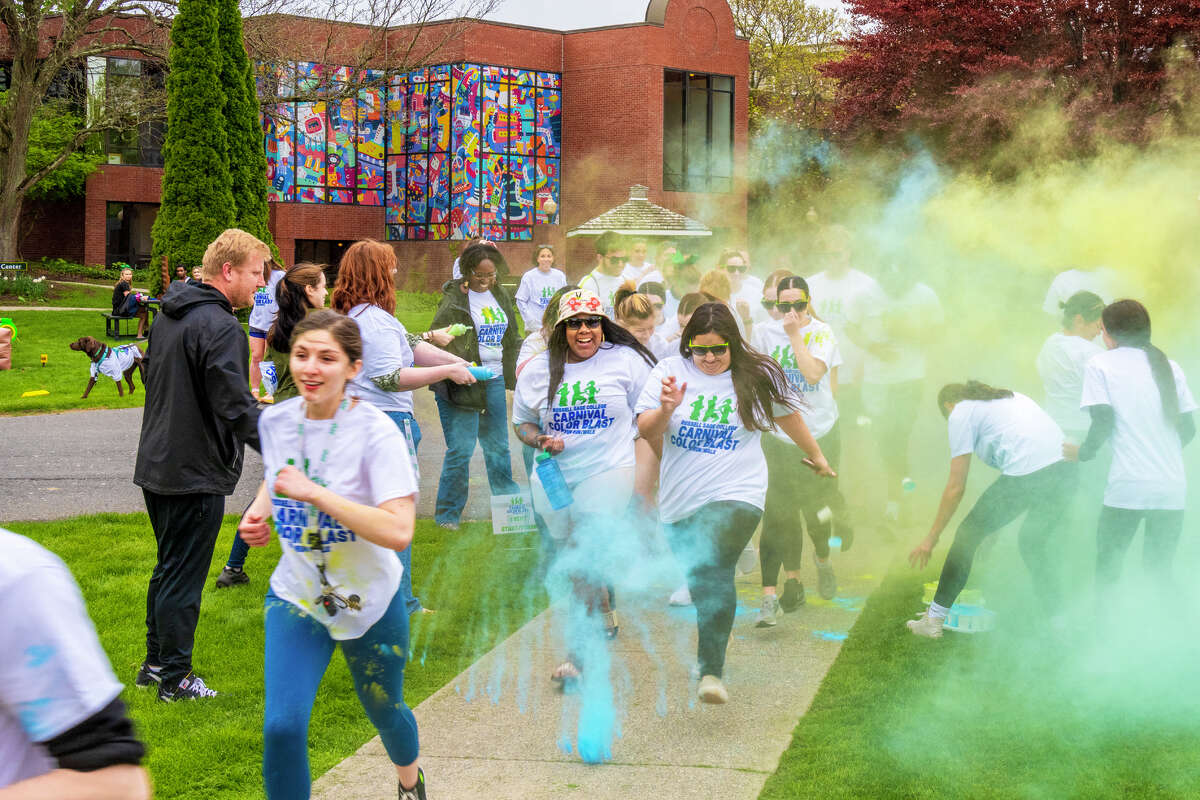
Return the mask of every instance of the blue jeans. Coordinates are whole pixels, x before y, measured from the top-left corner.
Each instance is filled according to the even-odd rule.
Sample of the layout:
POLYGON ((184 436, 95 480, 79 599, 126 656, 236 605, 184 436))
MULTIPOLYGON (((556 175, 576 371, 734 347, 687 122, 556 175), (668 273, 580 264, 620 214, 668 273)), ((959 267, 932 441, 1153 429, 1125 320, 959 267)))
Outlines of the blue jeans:
MULTIPOLYGON (((400 592, 410 615, 424 608, 420 601, 413 593, 411 571, 411 546, 397 554, 404 568, 400 592)), ((405 422, 407 419, 412 436, 414 452, 419 445, 421 438, 420 430, 416 420, 410 412, 385 412, 407 437, 405 422)), ((235 535, 226 567, 237 570, 242 570, 250 548, 240 537, 235 535)))
MULTIPOLYGON (((266 795, 273 800, 295 800, 310 797, 311 779, 308 755, 308 730, 314 699, 337 642, 331 638, 323 625, 303 611, 269 592, 265 600, 265 655, 264 676, 265 692, 263 772, 266 795)), ((403 700, 403 680, 408 648, 409 622, 398 591, 383 617, 357 639, 343 640, 340 644, 362 706, 379 734, 391 761, 402 766, 414 763, 419 751, 417 722, 403 700)))
POLYGON ((504 378, 496 377, 485 382, 486 408, 485 413, 456 406, 439 396, 436 399, 447 448, 439 481, 435 510, 435 523, 458 523, 467 499, 469 471, 469 464, 477 440, 482 448, 490 487, 492 495, 517 493, 519 489, 511 475, 511 460, 508 442, 508 419, 504 378))

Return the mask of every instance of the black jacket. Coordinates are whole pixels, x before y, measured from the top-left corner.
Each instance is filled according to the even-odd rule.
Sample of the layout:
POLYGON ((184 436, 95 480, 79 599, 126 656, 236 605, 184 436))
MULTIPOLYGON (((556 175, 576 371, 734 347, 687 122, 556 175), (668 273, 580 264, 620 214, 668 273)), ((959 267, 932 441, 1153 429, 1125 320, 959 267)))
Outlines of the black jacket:
POLYGON ((164 295, 160 314, 150 330, 145 381, 146 398, 133 483, 156 494, 232 494, 241 474, 244 443, 259 451, 257 424, 260 412, 248 388, 249 342, 226 297, 213 286, 176 284, 164 295))
MULTIPOLYGON (((443 285, 443 296, 431 325, 432 329, 460 323, 468 327, 468 331, 451 342, 443 349, 470 362, 479 363, 480 359, 477 337, 470 311, 468 296, 462 289, 463 281, 451 280, 443 285)), ((521 339, 518 327, 519 317, 511 296, 501 285, 495 284, 490 290, 508 318, 508 325, 502 340, 502 360, 505 384, 508 389, 515 389, 516 373, 516 358, 520 351, 521 339)), ((469 386, 456 386, 450 390, 450 400, 457 405, 481 409, 485 406, 483 386, 477 384, 469 386)), ((430 387, 444 396, 447 388, 443 382, 430 387)))

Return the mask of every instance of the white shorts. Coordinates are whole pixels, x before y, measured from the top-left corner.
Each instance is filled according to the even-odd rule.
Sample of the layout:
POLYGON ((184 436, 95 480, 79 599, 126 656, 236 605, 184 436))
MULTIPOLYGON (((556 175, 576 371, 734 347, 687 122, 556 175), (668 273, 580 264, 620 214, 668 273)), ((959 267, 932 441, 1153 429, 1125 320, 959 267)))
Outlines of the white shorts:
POLYGON ((573 501, 571 505, 561 510, 553 510, 535 468, 531 470, 530 483, 534 507, 546 524, 551 536, 557 540, 565 540, 574 526, 586 519, 590 524, 606 516, 617 519, 626 513, 633 493, 635 467, 631 466, 611 470, 588 478, 571 487, 573 501))

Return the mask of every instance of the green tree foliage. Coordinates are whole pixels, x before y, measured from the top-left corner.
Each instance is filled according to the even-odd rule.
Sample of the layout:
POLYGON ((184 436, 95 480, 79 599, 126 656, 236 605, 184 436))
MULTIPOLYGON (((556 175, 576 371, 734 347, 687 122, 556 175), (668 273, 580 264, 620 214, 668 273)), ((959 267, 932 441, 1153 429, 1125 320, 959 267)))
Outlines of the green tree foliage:
MULTIPOLYGON (((29 133, 25 168, 27 176, 33 176, 57 160, 64 151, 68 151, 67 157, 28 189, 25 196, 30 199, 43 199, 60 200, 79 196, 84 193, 87 176, 94 172, 103 159, 96 143, 77 149, 73 145, 76 136, 83 126, 83 121, 68 102, 63 100, 49 100, 35 111, 29 133)), ((8 104, 8 92, 0 92, 0 108, 8 104)))
MULTIPOLYGON (((164 164, 162 203, 153 227, 153 258, 157 265, 165 255, 171 266, 183 266, 188 269, 200 264, 207 245, 234 222, 236 209, 230 178, 225 103, 219 72, 218 27, 217 5, 207 0, 181 0, 172 26, 167 87, 167 133, 163 148, 164 164)), ((154 271, 156 284, 161 280, 160 270, 154 271)))
POLYGON ((222 58, 220 77, 225 97, 224 113, 228 140, 228 159, 235 210, 234 225, 253 234, 270 245, 277 260, 279 256, 269 232, 266 175, 267 169, 257 94, 252 67, 244 46, 242 20, 237 0, 218 0, 218 47, 222 58))
POLYGON ((800 0, 732 0, 731 6, 738 28, 749 40, 750 71, 749 75, 750 129, 756 132, 771 119, 812 130, 824 130, 828 125, 836 82, 819 70, 819 66, 840 58, 842 51, 839 41, 844 36, 843 21, 836 11, 818 8, 800 0))

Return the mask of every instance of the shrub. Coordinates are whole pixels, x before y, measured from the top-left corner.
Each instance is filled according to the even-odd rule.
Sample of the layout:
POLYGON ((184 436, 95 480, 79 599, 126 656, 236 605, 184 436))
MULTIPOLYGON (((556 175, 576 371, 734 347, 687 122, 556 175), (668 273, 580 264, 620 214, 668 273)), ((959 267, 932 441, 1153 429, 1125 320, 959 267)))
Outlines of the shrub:
POLYGON ((23 302, 31 301, 42 302, 46 300, 48 291, 52 284, 47 283, 44 276, 34 277, 28 274, 19 274, 12 276, 6 276, 0 275, 0 296, 12 296, 23 302))

